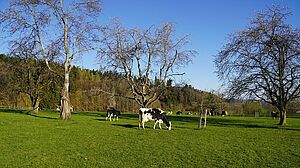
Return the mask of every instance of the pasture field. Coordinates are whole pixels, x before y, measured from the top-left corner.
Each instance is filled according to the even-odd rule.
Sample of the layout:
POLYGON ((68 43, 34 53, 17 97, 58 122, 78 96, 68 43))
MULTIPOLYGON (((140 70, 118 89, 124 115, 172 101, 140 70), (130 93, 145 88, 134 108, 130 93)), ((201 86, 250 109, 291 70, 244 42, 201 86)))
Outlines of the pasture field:
POLYGON ((197 129, 197 118, 193 116, 168 116, 172 123, 172 131, 152 129, 154 122, 146 123, 146 130, 138 130, 137 114, 131 113, 121 114, 120 121, 105 121, 105 113, 87 112, 73 113, 71 121, 62 121, 58 119, 59 113, 41 112, 35 115, 28 114, 24 111, 0 110, 0 167, 92 167, 116 167, 120 168, 127 167, 185 167, 289 167, 300 167, 300 118, 288 118, 288 125, 284 127, 275 125, 278 121, 267 118, 241 117, 209 117, 207 129, 197 129))

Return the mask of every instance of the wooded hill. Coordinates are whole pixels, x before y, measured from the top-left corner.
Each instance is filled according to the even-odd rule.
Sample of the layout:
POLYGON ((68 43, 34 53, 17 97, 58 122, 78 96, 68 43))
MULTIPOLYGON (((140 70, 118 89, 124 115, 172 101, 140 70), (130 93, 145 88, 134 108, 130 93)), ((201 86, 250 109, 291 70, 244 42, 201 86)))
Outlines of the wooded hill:
MULTIPOLYGON (((0 97, 0 106, 15 108, 32 108, 32 99, 30 95, 33 93, 39 96, 39 107, 43 109, 55 109, 60 103, 60 90, 62 83, 59 74, 53 74, 48 71, 44 62, 35 59, 17 58, 8 57, 4 55, 0 55, 0 86, 1 90, 0 97)), ((122 75, 114 72, 102 72, 95 70, 82 69, 78 67, 73 67, 70 77, 70 83, 71 103, 76 111, 104 111, 110 106, 114 106, 122 111, 136 111, 139 107, 133 99, 127 83, 124 79, 122 75)), ((211 108, 219 109, 223 106, 221 98, 213 94, 198 90, 187 84, 182 86, 177 85, 173 85, 172 80, 168 80, 165 86, 164 92, 160 99, 151 106, 156 107, 160 107, 167 111, 199 111, 201 102, 204 107, 210 107, 209 101, 213 101, 215 105, 211 108)), ((56 68, 62 68, 60 64, 56 63, 56 68)))
MULTIPOLYGON (((19 108, 32 109, 36 97, 38 97, 37 107, 44 109, 56 109, 60 102, 60 89, 63 83, 60 74, 54 74, 49 71, 43 61, 30 58, 16 58, 8 57, 4 55, 0 55, 0 106, 8 108, 19 108)), ((70 91, 71 103, 76 111, 105 111, 108 107, 112 106, 124 112, 133 112, 140 108, 132 97, 129 87, 122 74, 114 72, 103 72, 96 70, 82 69, 78 67, 73 67, 70 77, 70 91)), ((165 86, 164 92, 160 98, 151 106, 164 109, 166 111, 171 111, 175 112, 179 111, 184 112, 189 111, 196 112, 202 109, 209 109, 215 114, 220 113, 223 108, 231 114, 248 115, 252 115, 256 112, 260 112, 261 115, 267 115, 275 109, 270 105, 254 101, 229 101, 222 98, 222 95, 215 92, 207 92, 198 90, 187 84, 179 85, 174 85, 172 80, 168 80, 165 86)), ((289 107, 290 113, 294 113, 299 110, 299 102, 293 102, 289 107)), ((62 64, 55 63, 55 68, 62 68, 62 64)))

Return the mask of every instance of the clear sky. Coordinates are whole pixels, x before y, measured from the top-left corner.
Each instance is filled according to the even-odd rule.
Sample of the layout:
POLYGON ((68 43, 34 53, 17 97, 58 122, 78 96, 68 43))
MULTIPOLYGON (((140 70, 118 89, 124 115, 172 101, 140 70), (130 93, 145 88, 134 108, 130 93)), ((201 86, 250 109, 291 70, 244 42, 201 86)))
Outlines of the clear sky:
MULTIPOLYGON (((181 78, 187 82, 187 83, 198 89, 210 91, 218 89, 220 84, 215 73, 215 69, 213 61, 214 57, 226 42, 227 37, 231 33, 242 30, 248 26, 251 19, 254 18, 257 11, 266 9, 274 4, 280 4, 288 7, 293 14, 287 21, 295 27, 300 27, 300 0, 103 0, 103 13, 100 19, 100 23, 108 23, 110 18, 118 17, 127 27, 140 27, 144 28, 153 25, 159 25, 163 22, 171 21, 176 23, 177 35, 181 36, 186 34, 190 35, 192 45, 187 47, 191 49, 197 50, 199 54, 194 58, 193 63, 181 70, 187 74, 181 78)), ((98 69, 98 65, 93 53, 90 53, 76 64, 82 67, 93 69, 98 69)), ((7 4, 7 0, 0 0, 1 9, 7 4)))

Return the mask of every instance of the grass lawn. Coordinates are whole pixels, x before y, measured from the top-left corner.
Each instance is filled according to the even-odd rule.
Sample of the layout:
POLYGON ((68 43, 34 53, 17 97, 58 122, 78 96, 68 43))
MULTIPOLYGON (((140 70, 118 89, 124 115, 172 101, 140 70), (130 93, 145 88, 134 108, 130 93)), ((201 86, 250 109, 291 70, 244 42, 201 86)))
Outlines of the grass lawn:
POLYGON ((168 116, 172 123, 173 130, 169 131, 156 129, 152 130, 153 122, 146 123, 146 130, 138 130, 137 114, 122 114, 119 121, 105 121, 104 113, 73 113, 71 121, 60 121, 58 113, 42 112, 36 115, 29 115, 21 111, 0 110, 0 167, 81 167, 116 167, 120 168, 127 167, 239 167, 300 167, 300 118, 287 118, 288 125, 284 127, 275 125, 278 121, 267 118, 237 117, 209 117, 207 129, 197 129, 197 118, 192 116, 168 116))

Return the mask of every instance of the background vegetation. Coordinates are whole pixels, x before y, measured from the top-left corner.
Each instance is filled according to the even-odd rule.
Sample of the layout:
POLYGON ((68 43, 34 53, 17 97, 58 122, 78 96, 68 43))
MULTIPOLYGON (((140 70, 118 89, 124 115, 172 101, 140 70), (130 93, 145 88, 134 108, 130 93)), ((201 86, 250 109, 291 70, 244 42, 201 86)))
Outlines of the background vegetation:
MULTIPOLYGON (((71 97, 71 103, 74 107, 74 111, 105 111, 107 107, 114 105, 123 112, 129 112, 136 111, 139 107, 134 100, 126 98, 130 93, 128 84, 121 74, 110 72, 102 72, 94 70, 89 70, 75 67, 71 73, 70 91, 71 97), (112 91, 116 96, 111 96, 112 91)), ((189 111, 196 112, 200 110, 201 103, 204 108, 211 109, 215 114, 220 113, 222 109, 227 110, 230 115, 247 115, 254 116, 254 112, 259 112, 261 116, 269 116, 271 111, 275 110, 272 106, 258 101, 248 100, 250 101, 240 100, 225 100, 222 95, 215 91, 206 92, 198 90, 187 84, 175 85, 172 80, 168 80, 165 85, 165 89, 160 99, 153 104, 153 107, 159 107, 167 111, 171 111, 175 112, 179 111, 184 112, 189 111)), ((16 58, 8 57, 4 55, 0 55, 0 65, 1 70, 0 77, 0 100, 0 107, 5 108, 32 109, 30 96, 26 91, 29 89, 20 87, 23 81, 26 81, 26 75, 20 76, 20 67, 15 65, 23 60, 16 58)), ((41 95, 40 109, 56 109, 60 102, 60 90, 62 83, 60 79, 52 74, 47 74, 53 76, 48 78, 52 82, 43 89, 41 95)), ((300 103, 297 101, 290 103, 288 111, 290 115, 300 110, 300 103)), ((55 68, 60 68, 61 65, 57 64, 55 68)))

